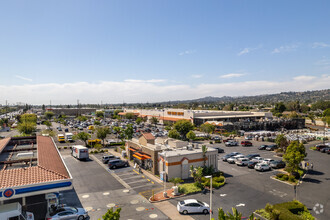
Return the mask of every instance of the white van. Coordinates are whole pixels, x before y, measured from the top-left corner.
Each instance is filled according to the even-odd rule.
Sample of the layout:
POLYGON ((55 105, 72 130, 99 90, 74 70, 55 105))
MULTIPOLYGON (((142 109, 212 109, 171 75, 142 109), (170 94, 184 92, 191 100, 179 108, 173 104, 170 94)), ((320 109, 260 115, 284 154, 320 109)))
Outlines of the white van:
POLYGON ((72 156, 80 160, 85 160, 89 159, 89 157, 88 148, 81 145, 75 145, 73 146, 72 147, 72 156))
POLYGON ((71 133, 65 133, 65 140, 71 142, 73 141, 73 134, 71 133))
POLYGON ((14 203, 7 204, 3 205, 0 205, 0 219, 3 220, 17 219, 18 220, 34 220, 34 214, 30 212, 26 212, 22 210, 22 207, 20 203, 16 202, 14 203))

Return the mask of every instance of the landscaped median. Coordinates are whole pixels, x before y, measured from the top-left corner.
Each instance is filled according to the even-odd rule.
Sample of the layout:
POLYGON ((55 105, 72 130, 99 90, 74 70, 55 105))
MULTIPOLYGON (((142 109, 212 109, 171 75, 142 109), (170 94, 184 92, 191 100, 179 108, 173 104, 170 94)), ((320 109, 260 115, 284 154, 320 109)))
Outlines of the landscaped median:
POLYGON ((277 174, 273 176, 270 177, 273 179, 277 179, 275 180, 281 181, 288 184, 295 185, 297 184, 301 176, 302 177, 305 173, 306 171, 302 169, 299 168, 298 170, 299 171, 294 173, 297 175, 293 175, 289 173, 284 170, 280 173, 277 174))
POLYGON ((287 220, 285 219, 294 220, 313 220, 315 219, 308 210, 306 206, 300 202, 296 200, 291 201, 283 203, 275 204, 276 205, 267 204, 264 209, 256 210, 255 213, 261 216, 266 219, 272 219, 287 220))

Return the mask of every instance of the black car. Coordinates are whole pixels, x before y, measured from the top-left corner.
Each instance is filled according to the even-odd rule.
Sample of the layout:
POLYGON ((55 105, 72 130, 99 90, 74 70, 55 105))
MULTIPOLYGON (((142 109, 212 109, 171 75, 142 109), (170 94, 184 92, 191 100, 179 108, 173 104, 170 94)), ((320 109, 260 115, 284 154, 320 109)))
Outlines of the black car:
POLYGON ((111 154, 107 155, 103 155, 102 160, 103 163, 106 164, 111 160, 113 160, 120 159, 120 158, 111 154))
POLYGON ((115 169, 121 167, 127 167, 129 166, 128 161, 120 160, 121 159, 118 159, 114 160, 110 160, 108 164, 108 167, 111 169, 115 169))
POLYGON ((224 149, 223 149, 219 147, 213 147, 213 148, 218 150, 218 153, 224 153, 224 149))
POLYGON ((321 149, 329 147, 327 145, 319 144, 321 145, 316 145, 316 150, 320 151, 321 149))
POLYGON ((224 161, 228 161, 226 160, 240 153, 236 152, 233 152, 231 153, 230 153, 222 157, 223 162, 224 161))
POLYGON ((252 161, 248 162, 248 163, 247 167, 251 169, 254 169, 254 166, 259 162, 257 161, 252 161))
POLYGON ((330 149, 330 147, 325 147, 327 148, 322 148, 320 151, 323 153, 327 153, 330 149))
POLYGON ((245 157, 248 158, 250 160, 251 160, 256 157, 260 157, 260 154, 250 154, 245 157))
POLYGON ((278 148, 277 145, 268 145, 270 146, 266 147, 266 150, 269 151, 273 151, 278 148))
POLYGON ((261 146, 257 148, 260 150, 267 150, 265 149, 269 146, 267 145, 261 145, 261 146))
POLYGON ((286 164, 285 162, 280 160, 278 160, 270 162, 270 166, 271 168, 275 168, 280 169, 278 168, 283 168, 287 165, 286 164))

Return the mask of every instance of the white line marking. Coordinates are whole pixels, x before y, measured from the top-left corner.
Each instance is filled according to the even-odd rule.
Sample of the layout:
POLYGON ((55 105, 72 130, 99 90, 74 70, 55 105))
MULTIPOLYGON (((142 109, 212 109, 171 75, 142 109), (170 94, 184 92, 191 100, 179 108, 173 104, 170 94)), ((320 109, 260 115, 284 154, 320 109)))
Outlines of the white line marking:
POLYGON ((237 205, 236 206, 236 207, 245 206, 245 204, 241 203, 237 205))

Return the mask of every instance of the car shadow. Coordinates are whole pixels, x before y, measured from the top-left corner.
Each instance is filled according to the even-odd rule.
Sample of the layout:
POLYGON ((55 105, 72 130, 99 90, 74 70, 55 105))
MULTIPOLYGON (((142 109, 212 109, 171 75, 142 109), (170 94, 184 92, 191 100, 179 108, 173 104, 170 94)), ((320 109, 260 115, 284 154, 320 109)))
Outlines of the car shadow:
POLYGON ((316 183, 318 184, 322 182, 322 181, 316 179, 310 178, 305 178, 301 181, 305 182, 316 183))

